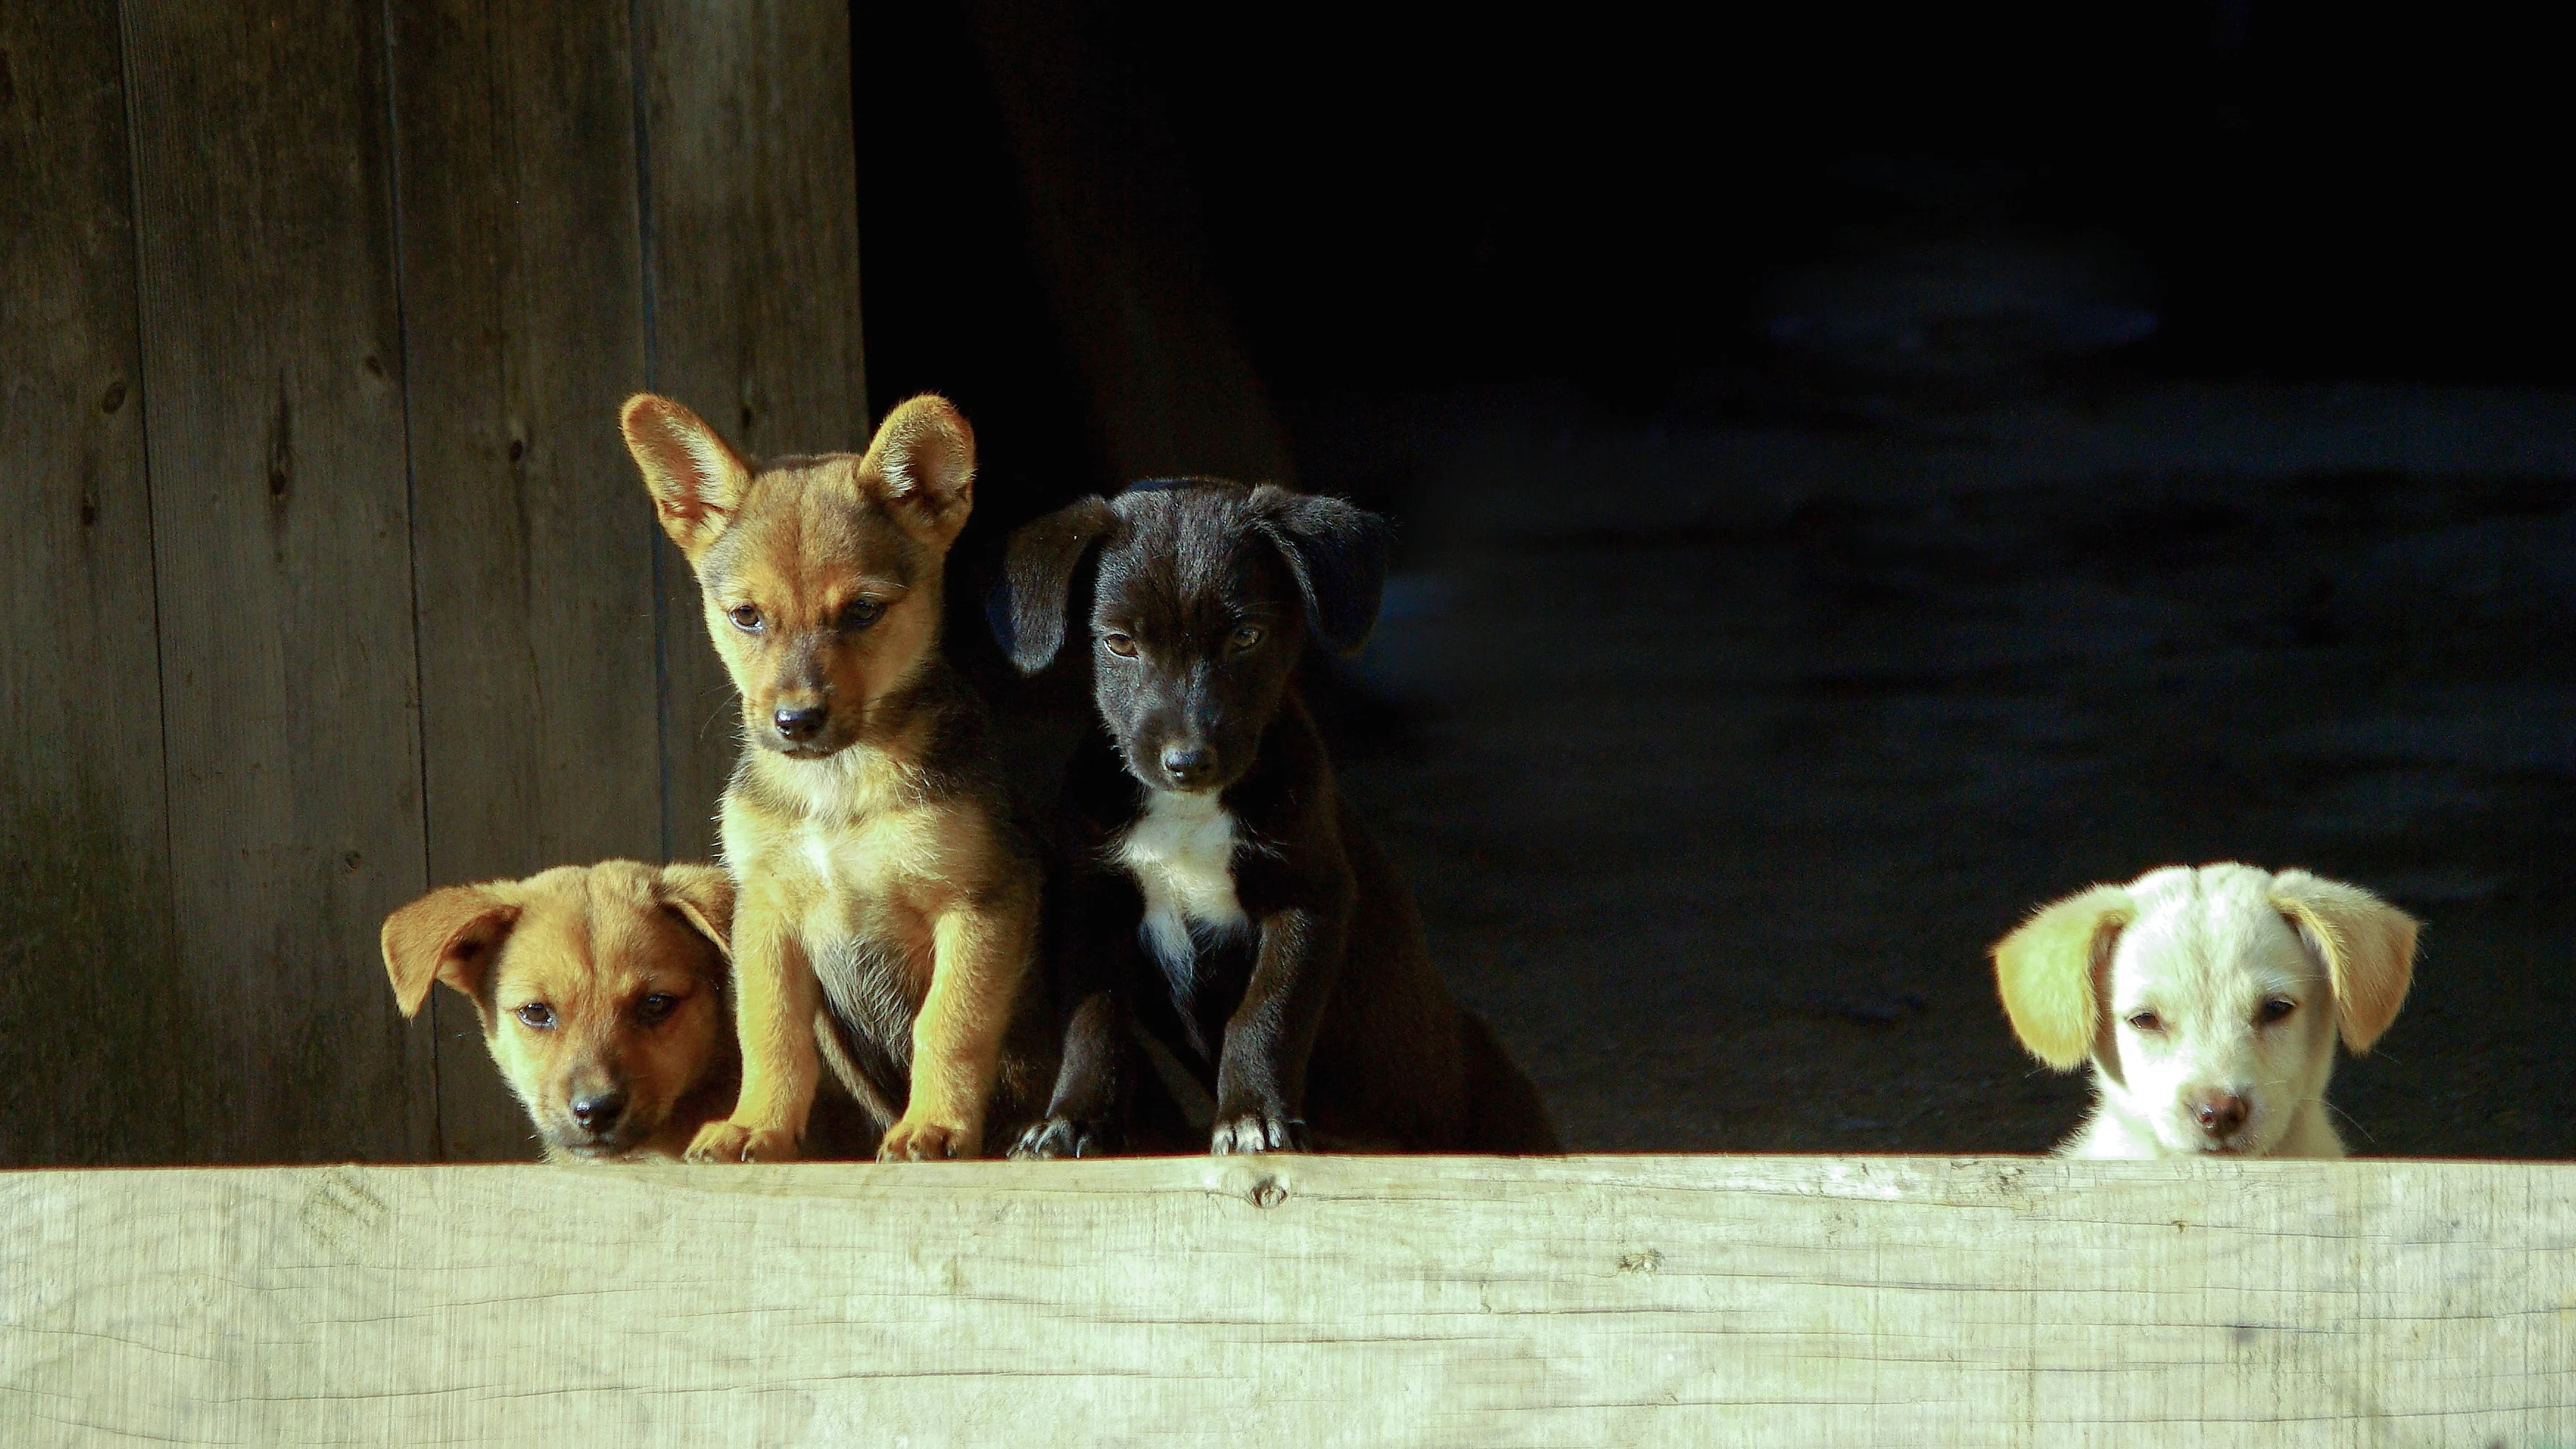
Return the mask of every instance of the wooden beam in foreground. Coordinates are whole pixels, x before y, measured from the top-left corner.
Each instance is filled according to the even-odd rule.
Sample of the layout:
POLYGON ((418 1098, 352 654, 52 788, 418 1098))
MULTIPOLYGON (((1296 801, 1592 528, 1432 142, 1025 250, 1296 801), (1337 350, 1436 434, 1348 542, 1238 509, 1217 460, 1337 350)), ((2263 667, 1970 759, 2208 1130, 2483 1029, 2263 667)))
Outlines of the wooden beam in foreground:
POLYGON ((2099 1164, 2035 1160, 1594 1157, 1559 1160, 1286 1158, 885 1167, 565 1169, 507 1166, 0 1173, 0 1444, 152 1439, 240 1443, 1074 1444, 1119 1442, 1702 1445, 2565 1445, 2576 1440, 2576 1166, 2430 1162, 2099 1164))

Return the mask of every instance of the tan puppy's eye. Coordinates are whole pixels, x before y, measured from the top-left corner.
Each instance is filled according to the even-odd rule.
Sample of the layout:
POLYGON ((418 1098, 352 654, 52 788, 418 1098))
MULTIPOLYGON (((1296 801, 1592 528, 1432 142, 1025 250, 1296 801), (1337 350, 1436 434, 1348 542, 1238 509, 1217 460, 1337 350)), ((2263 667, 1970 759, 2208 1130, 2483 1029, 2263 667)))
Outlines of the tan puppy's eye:
POLYGON ((1229 642, 1232 650, 1237 652, 1246 651, 1258 645, 1264 636, 1264 631, 1256 626, 1245 625, 1234 630, 1229 642))
POLYGON ((2142 1010, 2131 1014, 2126 1019, 2127 1024, 2135 1031, 2149 1034, 2162 1033, 2164 1026, 2162 1020, 2155 1012, 2142 1010))
POLYGON ((1128 634, 1113 631, 1102 634, 1100 643, 1112 653, 1123 658, 1136 658, 1138 653, 1138 647, 1134 639, 1128 634))
POLYGON ((761 612, 755 605, 743 604, 734 607, 728 611, 729 617, 737 628, 745 632, 759 632, 764 621, 761 612))
POLYGON ((2263 1024, 2276 1023, 2289 1017, 2297 1008, 2297 1002, 2284 997, 2274 997, 2265 1001, 2258 1011, 2257 1022, 2263 1024))
POLYGON ((842 628, 851 631, 863 630, 879 620, 885 612, 885 606, 877 600, 862 598, 854 601, 845 608, 842 615, 842 628))
POLYGON ((531 1002, 520 1007, 514 1013, 522 1023, 535 1030, 552 1030, 556 1023, 556 1017, 550 1006, 541 1002, 531 1002))
POLYGON ((655 993, 645 997, 637 1004, 635 1015, 640 1022, 646 1025, 657 1025, 668 1018, 679 1004, 679 998, 669 993, 655 993))

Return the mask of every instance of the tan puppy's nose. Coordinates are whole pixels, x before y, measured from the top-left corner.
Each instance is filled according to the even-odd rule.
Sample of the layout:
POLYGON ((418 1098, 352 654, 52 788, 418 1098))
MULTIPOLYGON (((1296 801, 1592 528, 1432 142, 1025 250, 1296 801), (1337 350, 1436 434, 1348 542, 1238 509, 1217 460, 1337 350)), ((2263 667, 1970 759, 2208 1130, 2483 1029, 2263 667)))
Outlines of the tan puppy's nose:
POLYGON ((819 704, 803 704, 792 706, 782 704, 774 711, 773 722, 781 736, 793 742, 803 742, 811 739, 820 733, 827 718, 827 709, 819 704))
POLYGON ((2202 1129, 2213 1137, 2223 1139, 2232 1135, 2244 1125, 2250 1108, 2243 1098, 2229 1093, 2213 1092, 2199 1096, 2190 1103, 2191 1114, 2202 1129))

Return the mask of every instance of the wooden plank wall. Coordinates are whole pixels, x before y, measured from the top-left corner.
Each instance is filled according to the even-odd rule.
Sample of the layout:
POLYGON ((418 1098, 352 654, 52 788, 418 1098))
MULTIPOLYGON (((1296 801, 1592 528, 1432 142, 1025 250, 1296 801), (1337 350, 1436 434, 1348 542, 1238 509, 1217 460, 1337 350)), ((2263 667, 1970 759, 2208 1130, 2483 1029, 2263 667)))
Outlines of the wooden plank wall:
POLYGON ((1257 1158, 708 1169, 395 1168, 0 1174, 0 1442, 883 1444, 1174 1443, 1706 1446, 2557 1446, 2576 1438, 2576 1166, 2524 1164, 1619 1157, 1546 1160, 1257 1158))
POLYGON ((232 0, 129 0, 120 8, 7 2, 0 33, 0 547, 10 578, 0 692, 0 1078, 61 1084, 0 1099, 0 1164, 524 1157, 528 1140, 459 1001, 407 1025, 395 1013, 375 950, 382 915, 432 885, 609 856, 702 857, 733 733, 694 726, 724 695, 696 610, 667 607, 687 569, 655 530, 614 429, 618 400, 655 385, 718 417, 762 406, 750 447, 778 451, 856 446, 864 433, 846 8, 819 0, 631 7, 625 0, 442 0, 394 8, 232 0))

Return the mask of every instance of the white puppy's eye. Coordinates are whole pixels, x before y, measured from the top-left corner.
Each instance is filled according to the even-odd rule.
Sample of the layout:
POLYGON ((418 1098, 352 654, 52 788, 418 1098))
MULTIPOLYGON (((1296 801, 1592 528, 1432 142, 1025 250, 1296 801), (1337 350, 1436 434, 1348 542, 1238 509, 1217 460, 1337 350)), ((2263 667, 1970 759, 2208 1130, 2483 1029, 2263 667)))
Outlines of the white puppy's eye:
POLYGON ((2143 1033, 2159 1033, 2163 1031, 2164 1025, 2160 1017, 2153 1011, 2142 1010, 2130 1014, 2126 1019, 2126 1024, 2134 1030, 2143 1033))
POLYGON ((2297 1003, 2285 997, 2275 997, 2266 1000, 2258 1011, 2257 1021, 2262 1024, 2276 1023, 2290 1016, 2297 1009, 2297 1003))

